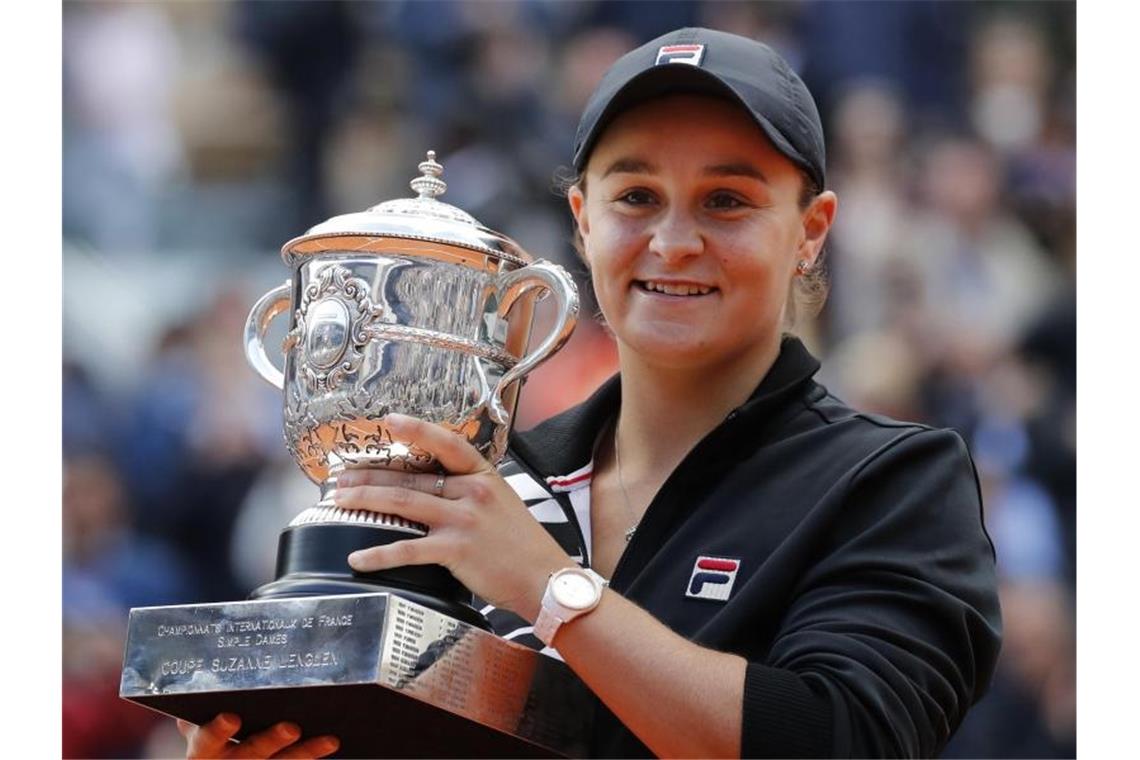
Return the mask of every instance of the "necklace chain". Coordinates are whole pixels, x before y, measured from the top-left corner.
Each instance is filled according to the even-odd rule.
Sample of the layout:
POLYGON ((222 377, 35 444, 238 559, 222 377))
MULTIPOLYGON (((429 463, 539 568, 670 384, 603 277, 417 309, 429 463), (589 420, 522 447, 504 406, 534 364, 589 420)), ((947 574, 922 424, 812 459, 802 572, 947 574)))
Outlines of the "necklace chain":
POLYGON ((613 448, 619 483, 625 505, 632 524, 624 533, 624 538, 627 543, 631 540, 639 525, 640 521, 636 516, 630 501, 624 480, 620 456, 620 452, 618 442, 617 425, 615 423, 614 427, 613 448))

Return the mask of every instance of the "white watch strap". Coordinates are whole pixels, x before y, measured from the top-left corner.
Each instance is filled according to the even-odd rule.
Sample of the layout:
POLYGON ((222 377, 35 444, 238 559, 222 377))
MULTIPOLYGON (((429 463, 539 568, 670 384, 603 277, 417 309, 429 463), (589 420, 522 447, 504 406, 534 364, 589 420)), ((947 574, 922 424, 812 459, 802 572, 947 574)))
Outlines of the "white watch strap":
POLYGON ((533 630, 534 635, 546 646, 552 646, 554 635, 563 622, 551 611, 545 607, 542 607, 535 622, 533 630))
MULTIPOLYGON (((553 646, 552 642, 559 628, 565 623, 591 611, 597 606, 597 602, 592 606, 583 610, 571 610, 564 607, 555 600, 552 592, 550 583, 555 574, 552 573, 546 587, 539 613, 535 621, 533 633, 543 644, 549 647, 553 646)), ((602 593, 609 584, 607 580, 590 568, 568 568, 581 571, 595 581, 598 589, 598 603, 600 601, 602 593)))

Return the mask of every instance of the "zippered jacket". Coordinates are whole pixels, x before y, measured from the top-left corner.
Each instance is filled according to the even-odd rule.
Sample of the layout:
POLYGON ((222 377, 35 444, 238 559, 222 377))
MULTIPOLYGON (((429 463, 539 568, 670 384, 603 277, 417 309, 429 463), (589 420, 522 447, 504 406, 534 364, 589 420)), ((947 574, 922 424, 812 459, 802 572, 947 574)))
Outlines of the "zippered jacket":
MULTIPOLYGON (((739 654, 748 660, 743 701, 743 757, 937 756, 990 681, 999 651, 1001 626, 993 547, 985 530, 977 475, 963 440, 956 433, 854 411, 812 379, 820 365, 796 338, 786 337, 779 356, 752 396, 695 446, 660 488, 616 566, 609 586, 688 639, 711 649, 739 654)), ((588 567, 589 555, 578 517, 588 500, 588 474, 597 435, 615 419, 620 403, 620 380, 615 376, 584 403, 512 438, 511 452, 501 471, 564 549, 588 567)), ((652 756, 647 748, 597 700, 590 754, 600 757, 652 756)), ((541 648, 519 617, 496 609, 487 616, 501 635, 541 648)), ((636 647, 636 640, 614 645, 636 647)))

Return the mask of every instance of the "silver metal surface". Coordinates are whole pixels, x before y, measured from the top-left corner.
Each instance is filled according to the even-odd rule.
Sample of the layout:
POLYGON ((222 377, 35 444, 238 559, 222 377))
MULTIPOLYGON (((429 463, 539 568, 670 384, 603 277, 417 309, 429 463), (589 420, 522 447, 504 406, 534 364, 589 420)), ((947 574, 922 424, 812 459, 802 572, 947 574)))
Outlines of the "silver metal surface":
POLYGON ((485 254, 518 267, 527 265, 533 260, 515 241, 481 225, 470 214, 437 199, 446 191, 446 184, 441 178, 443 167, 435 161, 435 151, 428 151, 428 160, 419 164, 421 175, 408 183, 419 195, 415 198, 393 199, 373 206, 366 211, 336 216, 312 228, 304 235, 289 241, 282 249, 282 256, 288 266, 296 266, 299 260, 312 253, 344 246, 330 239, 341 237, 363 238, 382 237, 416 240, 467 249, 485 254))
POLYGON ((365 524, 403 532, 420 537, 427 535, 427 526, 394 515, 379 513, 367 510, 345 510, 335 506, 322 506, 318 505, 308 508, 299 514, 289 523, 289 527, 308 524, 329 523, 365 524))
POLYGON ((273 319, 290 307, 291 282, 287 282, 267 292, 256 302, 246 322, 244 333, 244 346, 247 360, 255 370, 268 382, 280 389, 284 389, 284 379, 281 371, 266 354, 263 337, 273 319))
MULTIPOLYGON (((453 714, 563 755, 583 755, 591 713, 589 692, 563 663, 386 592, 380 593, 132 609, 119 695, 173 715, 185 718, 192 702, 178 697, 239 693, 248 715, 264 713, 264 706, 282 702, 296 706, 315 700, 336 700, 337 692, 313 687, 369 686, 395 695, 370 699, 412 698, 429 706, 417 709, 423 721, 420 730, 443 718, 436 711, 453 714)), ((356 753, 383 755, 383 715, 368 715, 356 692, 344 691, 338 709, 358 716, 353 730, 366 736, 374 725, 375 743, 371 748, 356 746, 356 753)), ((314 709, 299 711, 313 717, 302 727, 309 735, 329 730, 314 709)), ((439 746, 439 737, 425 737, 424 746, 439 746)))
POLYGON ((293 269, 292 280, 264 295, 252 309, 245 329, 245 349, 251 367, 284 392, 284 431, 287 448, 309 478, 323 487, 317 511, 309 510, 303 521, 360 522, 331 507, 336 475, 346 467, 378 467, 420 471, 437 469, 433 456, 408 441, 394 440, 385 422, 386 414, 399 412, 437 423, 466 437, 489 461, 496 462, 504 453, 522 378, 564 345, 575 325, 579 303, 574 283, 562 268, 546 262, 535 262, 510 239, 482 227, 468 214, 436 199, 447 188, 440 176, 442 169, 431 152, 412 184, 419 197, 388 201, 359 214, 335 217, 287 244, 282 253, 293 269), (534 350, 527 352, 535 303, 543 293, 553 294, 557 310, 554 326, 534 350), (283 344, 283 369, 269 357, 263 341, 271 319, 288 309, 291 327, 283 344))

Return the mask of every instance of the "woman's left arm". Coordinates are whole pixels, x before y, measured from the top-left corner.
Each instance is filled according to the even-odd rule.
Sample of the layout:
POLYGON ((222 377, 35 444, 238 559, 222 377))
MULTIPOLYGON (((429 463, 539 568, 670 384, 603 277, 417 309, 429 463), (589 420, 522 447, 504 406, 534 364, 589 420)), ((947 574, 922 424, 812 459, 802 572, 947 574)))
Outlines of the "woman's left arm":
MULTIPOLYGON (((392 415, 387 419, 394 436, 433 452, 449 474, 437 493, 437 475, 358 470, 341 474, 335 499, 342 508, 390 512, 431 526, 430 535, 355 552, 348 561, 356 570, 366 572, 406 565, 441 564, 477 595, 532 622, 537 616, 548 577, 553 572, 576 564, 533 517, 493 467, 461 437, 443 428, 408 417, 392 415)), ((597 609, 559 628, 554 644, 567 664, 635 735, 659 756, 739 756, 746 661, 738 656, 709 650, 687 641, 631 602, 607 588, 597 609)))

